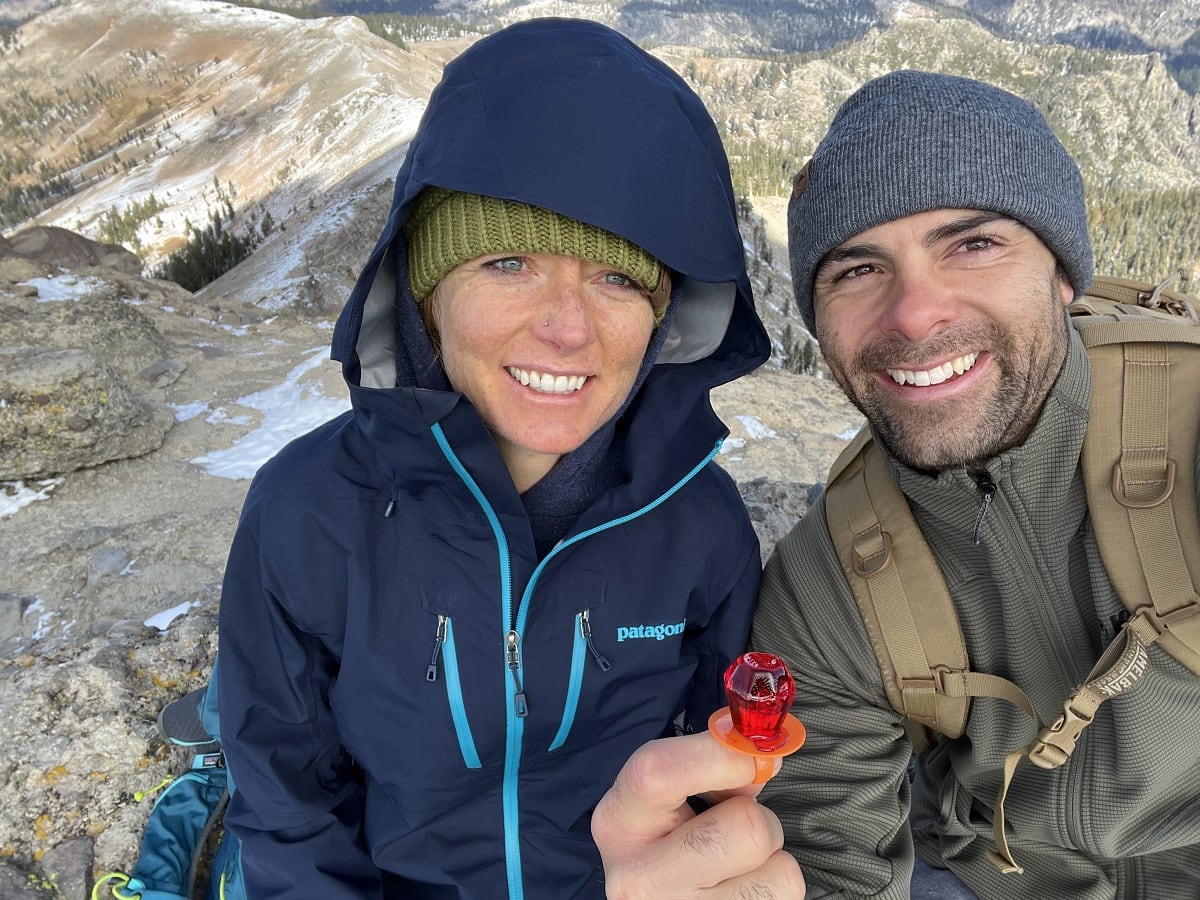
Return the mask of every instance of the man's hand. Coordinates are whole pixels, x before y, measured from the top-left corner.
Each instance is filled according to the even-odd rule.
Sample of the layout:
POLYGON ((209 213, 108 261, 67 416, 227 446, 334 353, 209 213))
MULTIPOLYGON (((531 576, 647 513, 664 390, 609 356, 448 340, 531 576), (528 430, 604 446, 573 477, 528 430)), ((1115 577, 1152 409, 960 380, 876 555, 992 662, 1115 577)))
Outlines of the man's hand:
POLYGON ((603 859, 608 900, 684 900, 688 898, 753 898, 757 900, 802 900, 805 894, 804 880, 795 859, 782 850, 783 830, 774 814, 754 800, 761 786, 752 784, 755 772, 754 759, 722 746, 705 733, 649 742, 632 755, 592 815, 592 833, 603 859), (697 816, 685 801, 696 794, 715 804, 697 816))

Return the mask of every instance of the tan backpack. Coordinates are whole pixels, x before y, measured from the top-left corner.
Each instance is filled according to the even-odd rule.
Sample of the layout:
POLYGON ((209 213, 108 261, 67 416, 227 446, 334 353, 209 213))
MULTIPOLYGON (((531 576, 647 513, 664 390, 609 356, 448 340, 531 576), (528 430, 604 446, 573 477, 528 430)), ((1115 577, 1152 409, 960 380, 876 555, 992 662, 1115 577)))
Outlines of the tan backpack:
POLYGON ((1014 770, 1022 757, 1045 769, 1064 764, 1101 703, 1132 688, 1148 669, 1147 645, 1156 641, 1177 660, 1200 676, 1200 530, 1194 469, 1200 435, 1200 326, 1197 301, 1182 293, 1126 279, 1098 278, 1088 292, 1067 307, 1092 363, 1092 402, 1081 462, 1091 520, 1104 565, 1130 616, 1086 680, 1064 702, 1061 716, 1044 726, 1022 689, 1004 678, 971 670, 957 614, 938 565, 866 426, 834 462, 825 496, 830 534, 859 607, 892 706, 906 719, 917 750, 929 742, 929 731, 956 739, 964 733, 972 696, 997 697, 1019 706, 1038 723, 1036 740, 1008 755, 995 816, 993 861, 1003 872, 1021 872, 1006 843, 1003 804, 1014 770))

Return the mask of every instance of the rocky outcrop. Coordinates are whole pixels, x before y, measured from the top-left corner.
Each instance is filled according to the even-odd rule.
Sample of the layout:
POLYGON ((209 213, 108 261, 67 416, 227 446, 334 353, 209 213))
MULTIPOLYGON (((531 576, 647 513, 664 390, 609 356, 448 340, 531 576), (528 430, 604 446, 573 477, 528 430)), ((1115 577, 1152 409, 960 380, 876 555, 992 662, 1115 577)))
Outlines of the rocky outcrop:
POLYGON ((158 304, 192 297, 178 286, 141 279, 139 258, 119 246, 100 243, 59 228, 34 227, 0 240, 0 482, 55 476, 116 459, 138 456, 160 446, 175 417, 153 391, 181 374, 186 365, 173 357, 172 347, 135 304, 155 293, 158 304), (132 281, 146 285, 139 291, 130 289, 132 281))
MULTIPOLYGON (((0 664, 0 705, 6 712, 6 738, 0 746, 0 805, 7 811, 0 825, 0 900, 23 898, 87 900, 94 880, 118 859, 127 871, 135 861, 156 789, 167 777, 184 772, 190 760, 158 737, 154 720, 166 701, 204 684, 216 649, 216 615, 196 612, 179 618, 165 632, 132 619, 115 622, 106 633, 51 655, 21 655, 0 664)), ((210 611, 215 608, 215 597, 199 596, 210 611)))
POLYGON ((153 381, 178 370, 170 364, 171 348, 146 317, 128 304, 105 295, 41 302, 35 297, 0 294, 0 433, 0 482, 51 476, 121 458, 137 456, 158 447, 175 418, 169 409, 149 394, 153 381))
POLYGON ((100 267, 131 275, 141 275, 143 263, 135 254, 118 245, 94 241, 66 229, 52 226, 33 226, 22 230, 8 238, 0 236, 0 259, 11 258, 27 260, 46 270, 40 274, 48 274, 60 270, 74 271, 86 267, 100 267))
POLYGON ((760 543, 760 552, 764 564, 775 546, 807 512, 811 505, 821 493, 822 485, 812 485, 794 482, 783 482, 760 477, 739 483, 739 490, 760 543))

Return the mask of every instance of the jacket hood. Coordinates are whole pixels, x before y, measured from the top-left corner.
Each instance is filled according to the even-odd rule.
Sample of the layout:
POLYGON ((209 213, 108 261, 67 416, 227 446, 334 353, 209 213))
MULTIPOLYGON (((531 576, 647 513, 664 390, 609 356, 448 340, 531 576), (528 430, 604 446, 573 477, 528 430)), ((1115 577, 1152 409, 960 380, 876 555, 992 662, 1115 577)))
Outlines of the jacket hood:
POLYGON ((754 311, 725 154, 717 130, 701 101, 674 71, 610 28, 583 20, 541 19, 514 25, 481 40, 447 65, 398 173, 388 221, 335 327, 332 351, 351 386, 447 388, 409 289, 403 228, 420 190, 431 185, 529 203, 616 233, 645 249, 673 271, 672 311, 655 369, 670 364, 699 364, 694 371, 706 387, 728 381, 757 367, 769 356, 769 341, 754 311))

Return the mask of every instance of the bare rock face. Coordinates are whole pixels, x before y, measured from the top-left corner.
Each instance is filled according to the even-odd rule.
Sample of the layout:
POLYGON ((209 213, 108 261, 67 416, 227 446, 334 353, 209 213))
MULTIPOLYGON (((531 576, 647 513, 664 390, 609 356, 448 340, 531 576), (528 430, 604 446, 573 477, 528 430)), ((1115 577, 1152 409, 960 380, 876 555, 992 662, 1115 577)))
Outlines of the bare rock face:
MULTIPOLYGON (((205 685, 216 650, 216 615, 197 612, 180 619, 164 632, 134 620, 118 621, 105 633, 50 655, 22 655, 0 662, 0 706, 15 717, 0 753, 0 798, 7 813, 0 822, 0 843, 10 851, 0 861, 0 900, 87 900, 94 879, 116 867, 128 872, 135 860, 156 789, 166 777, 184 772, 191 761, 158 737, 154 720, 165 699, 205 685), (151 798, 138 803, 136 791, 147 791, 151 798)), ((204 597, 211 607, 216 598, 204 597)))
POLYGON ((159 447, 174 419, 169 410, 141 399, 115 369, 98 361, 94 354, 82 349, 40 351, 28 349, 0 354, 0 480, 11 481, 61 474, 115 459, 137 456, 159 447))
POLYGON ((118 245, 97 242, 65 229, 51 226, 34 226, 20 231, 9 238, 0 237, 0 258, 12 257, 30 261, 46 269, 44 274, 61 269, 74 271, 84 267, 97 266, 132 275, 141 275, 142 263, 135 254, 118 245))
POLYGON ((148 318, 127 304, 105 295, 46 302, 9 292, 0 294, 0 428, 0 480, 11 481, 62 474, 116 459, 138 456, 158 447, 175 419, 169 409, 149 392, 157 381, 177 375, 182 364, 170 362, 171 349, 148 318))
POLYGON ((739 491, 760 544, 760 554, 764 565, 778 542, 790 532, 821 494, 823 486, 794 482, 775 481, 765 477, 759 477, 739 482, 739 491))
POLYGON ((0 291, 0 345, 10 350, 23 347, 40 349, 84 349, 127 379, 171 354, 173 350, 148 317, 128 302, 114 298, 111 286, 98 280, 89 285, 81 278, 84 295, 70 299, 41 301, 36 297, 7 297, 0 291))

